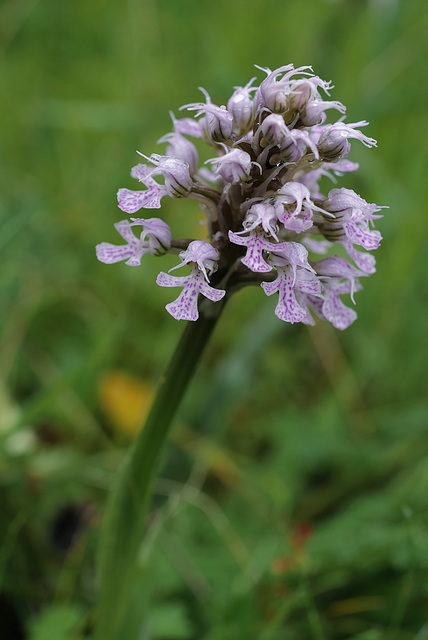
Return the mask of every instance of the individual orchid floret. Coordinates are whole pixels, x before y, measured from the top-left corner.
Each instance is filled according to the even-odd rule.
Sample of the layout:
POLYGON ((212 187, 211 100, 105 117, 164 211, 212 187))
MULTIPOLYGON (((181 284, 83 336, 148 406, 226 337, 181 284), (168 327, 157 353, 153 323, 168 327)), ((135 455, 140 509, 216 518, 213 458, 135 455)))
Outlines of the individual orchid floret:
POLYGON ((372 221, 382 216, 375 215, 382 207, 375 204, 368 203, 352 190, 344 188, 331 190, 327 199, 322 203, 325 210, 335 214, 335 219, 332 223, 327 221, 321 229, 331 235, 332 231, 337 234, 342 229, 347 238, 353 243, 361 246, 368 251, 378 249, 382 237, 380 232, 369 228, 368 221, 372 221))
POLYGON ((199 122, 192 118, 185 118, 177 119, 171 110, 169 113, 172 120, 175 132, 185 135, 189 135, 195 138, 201 138, 203 133, 200 126, 199 127, 199 122))
POLYGON ((277 192, 276 201, 284 205, 283 213, 279 216, 279 220, 281 221, 285 228, 300 233, 307 231, 312 227, 313 210, 321 211, 325 216, 325 211, 313 203, 311 199, 309 189, 303 184, 296 182, 288 182, 277 192))
POLYGON ((337 101, 310 100, 306 104, 303 111, 300 116, 300 123, 304 126, 313 126, 322 123, 325 119, 325 110, 330 109, 335 109, 344 115, 346 112, 346 107, 341 103, 337 101))
POLYGON ((179 253, 179 257, 181 260, 181 264, 171 269, 174 270, 190 263, 190 262, 194 262, 202 272, 206 280, 209 281, 208 274, 212 274, 217 268, 217 262, 219 258, 219 253, 210 243, 203 241, 193 241, 188 245, 187 249, 179 253))
POLYGON ((288 127, 285 125, 283 117, 273 112, 264 119, 260 126, 253 142, 253 147, 256 140, 260 142, 260 146, 275 145, 282 147, 290 134, 288 127))
MULTIPOLYGON (((278 234, 278 221, 279 217, 283 212, 283 207, 278 203, 272 203, 268 201, 253 204, 248 210, 244 220, 243 225, 245 231, 251 231, 259 226, 268 234, 272 236, 275 240, 279 242, 278 234)), ((241 235, 243 232, 239 232, 241 235)))
POLYGON ((252 167, 253 163, 249 154, 242 150, 235 147, 234 149, 228 150, 226 154, 222 156, 208 160, 205 164, 211 164, 216 165, 216 173, 220 175, 226 182, 233 184, 247 181, 250 177, 252 167))
POLYGON ((175 131, 161 137, 157 142, 159 144, 164 143, 168 143, 166 150, 167 155, 180 160, 183 162, 188 164, 190 174, 194 174, 198 168, 198 153, 194 144, 185 138, 181 133, 175 131))
POLYGON ((190 193, 193 183, 189 171, 189 164, 182 160, 166 155, 161 155, 154 153, 149 157, 139 152, 138 153, 156 166, 152 171, 150 175, 163 175, 167 192, 170 197, 175 198, 187 197, 190 193))
POLYGON ((176 320, 182 320, 196 321, 199 316, 197 303, 199 293, 214 302, 220 301, 227 291, 213 288, 208 283, 208 273, 212 273, 215 269, 219 254, 217 250, 208 243, 203 241, 194 241, 189 244, 188 249, 179 254, 181 263, 169 271, 194 263, 191 273, 187 276, 176 277, 164 272, 159 273, 156 281, 158 285, 168 287, 182 287, 183 289, 178 298, 173 302, 166 305, 166 309, 176 320))
POLYGON ((380 206, 373 203, 368 203, 353 190, 345 188, 336 188, 329 191, 328 198, 323 201, 322 206, 326 211, 333 213, 343 212, 347 210, 358 210, 362 212, 366 220, 374 220, 383 216, 379 215, 372 215, 384 208, 389 208, 384 206, 380 206))
POLYGON ((272 252, 280 246, 280 245, 269 242, 265 237, 263 232, 258 226, 250 231, 249 235, 244 237, 229 230, 229 238, 232 243, 247 247, 247 251, 245 256, 242 260, 242 263, 255 273, 268 272, 272 270, 272 266, 267 263, 263 255, 263 252, 272 252))
POLYGON ((229 238, 232 243, 247 247, 247 251, 245 257, 240 261, 252 271, 256 273, 268 272, 272 270, 272 263, 266 261, 263 253, 279 255, 286 259, 291 264, 293 269, 299 266, 313 271, 307 260, 308 253, 305 247, 297 243, 293 242, 273 243, 266 239, 265 235, 260 227, 256 227, 250 231, 248 236, 243 237, 242 235, 229 231, 229 238))
POLYGON ((346 124, 340 121, 330 125, 325 125, 322 129, 317 145, 321 158, 328 161, 334 161, 347 156, 350 150, 350 144, 348 139, 359 139, 365 146, 370 147, 377 146, 376 140, 365 135, 360 131, 355 129, 369 124, 365 121, 361 121, 356 123, 346 124))
POLYGON ((209 95, 202 87, 200 89, 206 97, 207 103, 191 103, 183 106, 179 109, 186 109, 190 111, 197 111, 196 117, 204 115, 207 132, 210 139, 215 142, 226 142, 230 137, 233 126, 233 118, 224 105, 220 107, 212 103, 209 95))
POLYGON ((166 310, 177 320, 182 320, 195 321, 199 318, 198 305, 198 295, 199 293, 213 302, 219 302, 223 297, 227 291, 216 289, 207 284, 203 274, 196 265, 188 276, 177 277, 163 272, 159 273, 156 280, 157 284, 164 287, 182 287, 182 291, 177 299, 173 302, 166 305, 166 310))
POLYGON ((161 207, 160 201, 165 196, 169 194, 165 185, 159 185, 152 177, 153 168, 143 164, 138 164, 131 169, 131 176, 137 179, 148 188, 143 191, 135 191, 124 188, 119 189, 117 193, 118 205, 121 210, 131 214, 143 208, 153 209, 161 207))
POLYGON ((311 76, 313 77, 299 79, 291 82, 290 85, 291 90, 290 101, 290 109, 297 111, 302 111, 309 100, 312 99, 319 98, 318 88, 320 88, 328 95, 330 95, 329 91, 333 88, 331 82, 327 82, 316 76, 311 76))
POLYGON ((137 266, 141 264, 141 258, 145 253, 149 253, 153 255, 161 255, 165 253, 169 250, 171 242, 171 232, 169 226, 159 218, 151 218, 149 219, 134 219, 132 223, 126 220, 120 221, 114 225, 118 232, 127 243, 124 245, 115 245, 105 242, 101 243, 96 246, 96 254, 98 259, 105 264, 112 264, 126 259, 126 264, 130 266, 137 266), (132 231, 134 226, 140 226, 143 228, 138 239, 132 231))
POLYGON ((291 323, 301 322, 306 315, 306 311, 298 303, 294 294, 293 279, 288 266, 277 266, 277 278, 272 282, 266 282, 260 283, 267 296, 279 293, 278 302, 275 311, 275 315, 282 320, 291 323))
POLYGON ((355 311, 345 306, 340 299, 340 295, 349 293, 355 305, 354 293, 362 289, 361 284, 357 278, 368 275, 352 265, 345 259, 338 256, 332 256, 313 264, 317 272, 323 280, 323 287, 324 301, 322 307, 322 313, 325 318, 332 323, 334 327, 341 330, 345 329, 355 320, 357 316, 355 311))
POLYGON ((319 155, 317 146, 312 140, 308 132, 304 130, 294 129, 289 132, 289 136, 285 139, 281 148, 281 158, 288 163, 297 163, 306 153, 308 148, 312 151, 315 159, 319 159, 319 155))
POLYGON ((347 328, 354 322, 357 317, 355 310, 346 306, 340 299, 340 295, 352 293, 350 291, 358 291, 362 289, 361 284, 357 280, 354 284, 349 281, 342 281, 337 278, 331 278, 323 284, 323 291, 322 295, 314 295, 300 290, 295 292, 299 303, 307 312, 307 316, 302 321, 303 323, 313 325, 315 324, 309 310, 313 310, 322 319, 329 321, 336 329, 343 330, 347 328))
POLYGON ((290 82, 290 78, 294 75, 299 74, 312 75, 312 73, 306 73, 306 69, 312 70, 310 66, 306 66, 294 69, 294 65, 290 64, 279 68, 273 71, 267 68, 257 67, 266 72, 267 76, 260 85, 256 99, 260 107, 265 107, 275 113, 284 113, 288 111, 290 107, 290 97, 292 90, 290 82))
POLYGON ((131 214, 143 208, 161 208, 160 200, 166 195, 175 198, 188 196, 193 183, 189 171, 189 165, 181 160, 167 156, 161 156, 157 154, 153 154, 148 160, 158 166, 154 168, 144 164, 139 164, 133 167, 131 171, 131 176, 139 181, 148 188, 144 191, 135 191, 124 188, 119 189, 117 195, 118 205, 121 210, 131 214), (154 180, 153 175, 159 175, 163 175, 165 184, 161 185, 154 180))
POLYGON ((251 93, 257 90, 257 88, 251 86, 256 78, 254 77, 243 87, 234 87, 235 91, 227 102, 227 110, 231 115, 233 119, 233 130, 237 132, 240 135, 244 134, 251 126, 254 114, 254 102, 251 93))
POLYGON ((276 267, 277 275, 275 280, 271 282, 262 282, 261 286, 267 295, 270 296, 278 292, 279 296, 277 305, 275 311, 275 315, 281 320, 292 323, 303 322, 307 316, 307 309, 299 305, 294 292, 295 289, 315 295, 321 294, 321 284, 317 279, 315 274, 302 271, 296 271, 296 266, 283 257, 277 256, 273 256, 271 262, 276 267))

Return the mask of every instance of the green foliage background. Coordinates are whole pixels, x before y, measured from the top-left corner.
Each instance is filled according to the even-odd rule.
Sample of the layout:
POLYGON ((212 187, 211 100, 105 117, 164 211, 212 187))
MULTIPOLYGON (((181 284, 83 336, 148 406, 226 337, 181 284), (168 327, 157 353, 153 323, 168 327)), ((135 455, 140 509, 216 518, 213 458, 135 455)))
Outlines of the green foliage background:
MULTIPOLYGON (((148 258, 141 270, 96 263, 94 244, 115 239, 113 223, 124 216, 116 207, 115 192, 121 186, 133 187, 128 171, 136 161, 135 149, 151 154, 158 138, 170 129, 169 110, 198 99, 197 86, 204 86, 219 105, 254 74, 253 65, 312 64, 317 74, 335 83, 333 97, 348 105, 348 121, 369 120, 368 134, 378 139, 378 149, 368 150, 355 142, 350 158, 360 163, 360 172, 339 181, 369 201, 392 206, 378 226, 385 239, 377 254, 378 270, 357 296, 358 321, 343 334, 320 322, 316 327, 286 326, 273 316, 274 303, 259 290, 242 291, 231 301, 181 411, 157 488, 150 533, 142 548, 141 602, 149 600, 145 640, 305 640, 309 639, 420 640, 428 639, 428 528, 427 285, 428 219, 426 208, 428 9, 424 0, 243 0, 208 2, 192 0, 3 0, 0 6, 0 215, 1 219, 0 456, 0 611, 6 640, 71 640, 89 636, 94 613, 96 580, 94 560, 103 505, 129 441, 113 427, 102 406, 99 389, 106 371, 121 370, 154 386, 183 328, 163 310, 172 292, 154 286, 155 274, 168 263, 148 258)), ((176 237, 196 231, 200 213, 194 202, 169 201, 162 207, 176 237)))

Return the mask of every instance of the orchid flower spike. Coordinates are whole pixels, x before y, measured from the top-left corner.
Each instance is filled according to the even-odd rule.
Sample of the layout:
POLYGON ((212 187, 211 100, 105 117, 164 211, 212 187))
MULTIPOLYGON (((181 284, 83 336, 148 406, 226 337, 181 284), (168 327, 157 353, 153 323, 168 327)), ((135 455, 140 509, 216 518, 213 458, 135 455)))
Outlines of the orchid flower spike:
MULTIPOLYGON (((375 227, 384 207, 367 202, 362 196, 338 183, 348 172, 358 170, 358 164, 348 159, 352 141, 357 140, 370 149, 377 141, 360 130, 369 124, 364 120, 352 123, 345 123, 346 106, 329 96, 334 85, 316 76, 311 67, 288 64, 275 69, 257 67, 265 76, 258 85, 254 76, 243 86, 236 86, 225 105, 217 106, 203 88, 205 102, 193 102, 182 107, 196 116, 178 118, 170 111, 173 129, 157 141, 166 145, 165 154, 141 155, 146 161, 133 167, 130 175, 143 185, 141 190, 118 189, 118 208, 132 216, 141 209, 160 209, 166 198, 187 198, 199 204, 206 230, 206 239, 172 237, 170 226, 160 218, 131 218, 114 224, 124 243, 117 245, 102 241, 96 248, 97 258, 106 265, 122 261, 129 266, 139 266, 144 255, 158 256, 168 253, 178 254, 179 263, 167 272, 161 271, 155 280, 161 287, 182 287, 176 300, 166 304, 166 310, 177 320, 197 321, 200 314, 215 313, 222 305, 216 304, 246 285, 259 285, 267 296, 276 296, 275 314, 281 321, 313 325, 315 315, 341 330, 346 329, 356 318, 355 293, 362 289, 361 281, 376 271, 375 253, 383 237, 375 227), (199 153, 204 142, 209 150, 209 158, 201 165, 199 153), (177 276, 170 272, 188 267, 190 274, 177 276), (329 191, 323 191, 326 176, 335 184, 329 191)), ((174 221, 173 227, 179 229, 179 221, 174 221)))

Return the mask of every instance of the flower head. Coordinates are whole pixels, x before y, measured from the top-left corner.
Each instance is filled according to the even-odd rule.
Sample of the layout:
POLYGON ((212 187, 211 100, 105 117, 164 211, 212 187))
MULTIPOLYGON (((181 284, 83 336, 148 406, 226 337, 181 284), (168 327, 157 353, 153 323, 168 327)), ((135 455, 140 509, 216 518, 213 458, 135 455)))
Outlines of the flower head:
POLYGON ((159 218, 124 220, 114 225, 126 244, 101 243, 97 248, 97 256, 102 262, 113 263, 124 259, 127 265, 139 265, 143 254, 159 255, 166 252, 178 253, 180 262, 169 271, 190 266, 189 275, 177 276, 162 271, 156 281, 161 287, 181 287, 182 291, 176 300, 165 307, 175 319, 198 320, 200 296, 205 296, 204 309, 247 284, 260 284, 267 296, 278 295, 275 313, 281 320, 292 323, 314 324, 313 314, 332 323, 337 329, 345 329, 356 319, 356 311, 341 299, 348 296, 354 304, 354 294, 361 289, 361 279, 375 272, 374 252, 379 246, 382 234, 373 227, 383 207, 368 202, 352 190, 337 185, 325 194, 320 179, 326 176, 335 183, 347 172, 358 170, 358 165, 348 159, 352 140, 358 140, 368 147, 376 146, 376 141, 360 131, 368 124, 365 120, 349 124, 344 121, 345 107, 341 102, 329 99, 332 85, 314 74, 311 67, 288 64, 273 70, 259 67, 266 75, 257 88, 254 77, 244 87, 236 87, 224 106, 215 105, 204 88, 205 102, 190 103, 181 108, 195 113, 195 118, 177 118, 171 113, 173 130, 160 138, 159 143, 167 143, 165 155, 143 156, 148 163, 135 165, 130 174, 145 186, 141 191, 118 189, 118 205, 124 211, 134 215, 140 208, 159 209, 163 198, 188 198, 198 203, 206 219, 207 240, 172 238, 170 228, 159 218), (198 151, 189 137, 207 142, 212 153, 204 166, 200 166, 198 151), (327 118, 336 112, 340 114, 339 121, 327 123, 327 118), (334 253, 339 244, 341 253, 346 252, 349 260, 334 253))

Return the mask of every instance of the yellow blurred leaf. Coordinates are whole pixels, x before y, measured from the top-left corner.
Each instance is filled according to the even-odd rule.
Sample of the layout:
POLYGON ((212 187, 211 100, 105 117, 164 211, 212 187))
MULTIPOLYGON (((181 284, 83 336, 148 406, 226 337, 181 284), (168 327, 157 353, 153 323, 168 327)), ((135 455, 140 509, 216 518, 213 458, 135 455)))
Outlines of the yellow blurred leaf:
POLYGON ((148 383, 141 379, 137 379, 122 371, 111 371, 102 379, 99 389, 99 395, 101 408, 117 430, 130 435, 135 435, 144 422, 150 408, 153 396, 153 389, 148 383))
POLYGON ((368 596, 366 597, 362 597, 350 598, 345 600, 337 601, 331 604, 329 611, 332 616, 341 616, 384 609, 386 605, 384 597, 378 596, 368 596))

